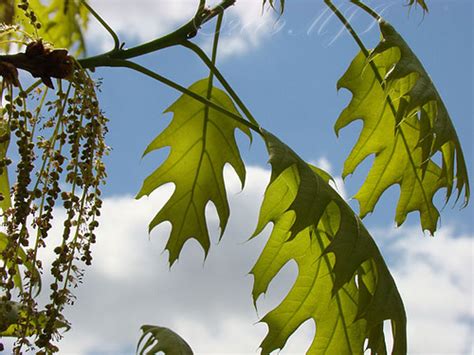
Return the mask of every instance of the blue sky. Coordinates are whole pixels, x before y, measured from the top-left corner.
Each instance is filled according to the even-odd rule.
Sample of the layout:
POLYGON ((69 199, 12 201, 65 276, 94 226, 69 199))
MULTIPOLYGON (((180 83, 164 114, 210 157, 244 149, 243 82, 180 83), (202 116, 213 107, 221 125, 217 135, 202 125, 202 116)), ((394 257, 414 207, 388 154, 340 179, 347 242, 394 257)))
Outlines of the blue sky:
MULTIPOLYGON (((246 275, 255 261, 269 231, 255 241, 244 243, 255 227, 259 206, 269 174, 266 151, 257 136, 251 146, 242 138, 241 151, 249 167, 247 185, 241 194, 232 171, 226 171, 232 211, 230 223, 221 243, 217 244, 218 226, 214 209, 209 207, 209 223, 214 241, 208 258, 203 265, 203 254, 195 242, 187 243, 179 262, 169 271, 163 250, 170 226, 159 226, 148 238, 147 223, 170 195, 172 188, 167 185, 147 199, 133 200, 143 180, 165 156, 163 152, 140 159, 145 147, 169 122, 170 116, 161 114, 180 94, 140 74, 122 69, 99 68, 95 75, 103 79, 101 105, 110 118, 109 144, 113 149, 108 161, 109 180, 105 190, 105 203, 93 267, 87 273, 84 284, 77 290, 78 302, 69 312, 73 327, 62 343, 63 352, 74 354, 127 354, 133 352, 141 324, 157 324, 171 327, 184 336, 197 353, 255 353, 266 331, 266 326, 255 322, 278 303, 294 281, 296 266, 290 263, 276 279, 265 298, 258 301, 258 315, 254 310, 250 296, 252 279, 246 275)), ((344 160, 359 133, 360 125, 355 124, 343 130, 338 140, 332 125, 350 98, 349 92, 336 92, 336 83, 358 51, 351 37, 341 30, 341 25, 325 11, 322 1, 287 0, 285 14, 280 18, 273 12, 262 14, 257 0, 239 0, 227 17, 221 38, 219 67, 262 126, 276 134, 305 159, 328 169, 336 177, 340 176, 344 160)), ((442 226, 436 238, 424 237, 415 215, 410 215, 404 227, 397 231, 392 227, 398 188, 391 188, 382 198, 378 208, 365 221, 388 261, 406 304, 409 322, 410 354, 466 354, 472 352, 473 320, 472 286, 473 282, 472 205, 460 211, 449 204, 442 212, 442 226)), ((418 9, 408 9, 402 0, 367 2, 384 8, 384 15, 401 33, 425 65, 447 106, 463 146, 470 176, 474 176, 473 163, 473 5, 471 0, 427 0, 431 12, 425 15, 418 9)), ((156 37, 180 25, 192 15, 197 0, 138 0, 132 3, 121 0, 90 0, 91 4, 118 32, 128 47, 156 37)), ((185 49, 174 48, 138 59, 140 63, 186 86, 208 75, 205 67, 185 49)), ((377 43, 379 34, 368 17, 348 5, 348 1, 335 1, 363 34, 362 38, 369 47, 377 43)), ((306 323, 291 339, 283 353, 304 353, 314 332, 314 325, 306 323)), ((112 44, 105 31, 93 23, 87 35, 90 54, 99 53, 112 44)), ((349 197, 355 194, 369 166, 370 159, 338 188, 349 197)), ((210 23, 195 41, 208 49, 213 27, 210 23)))
MULTIPOLYGON (((358 49, 351 37, 344 32, 340 36, 341 24, 333 17, 328 19, 324 5, 317 1, 297 1, 287 3, 287 10, 282 18, 268 15, 262 20, 258 7, 254 5, 250 22, 241 27, 242 17, 228 19, 223 31, 221 52, 234 51, 219 60, 221 70, 263 127, 273 132, 290 145, 305 159, 312 160, 324 157, 331 161, 336 173, 341 171, 343 162, 358 134, 357 123, 343 130, 339 140, 333 132, 333 123, 350 99, 349 93, 343 90, 338 93, 335 88, 337 80, 345 71, 358 49), (233 37, 247 37, 246 29, 253 31, 256 27, 257 44, 246 43, 244 48, 226 49, 233 37), (262 21, 266 24, 264 28, 258 28, 262 21), (301 131, 306 133, 302 140, 301 131)), ((430 1, 430 14, 424 16, 419 9, 409 10, 397 1, 380 3, 387 17, 406 39, 421 59, 443 97, 456 127, 468 162, 472 160, 472 96, 473 59, 472 8, 470 1, 430 1)), ((102 105, 112 120, 109 141, 114 150, 108 165, 111 178, 106 191, 109 195, 138 192, 142 179, 154 166, 152 156, 139 160, 145 147, 167 123, 170 117, 162 115, 162 111, 178 97, 178 93, 157 82, 134 73, 115 69, 102 69, 96 74, 104 79, 102 105), (134 144, 123 144, 131 139, 134 144)), ((208 74, 205 68, 187 49, 173 48, 161 53, 149 55, 138 61, 187 86, 208 74)), ((377 43, 379 34, 371 19, 358 11, 352 16, 356 27, 367 32, 361 36, 369 46, 377 43)), ((249 151, 244 143, 242 150, 246 163, 264 165, 267 158, 263 145, 257 139, 249 151)), ((128 47, 145 39, 152 39, 157 34, 145 32, 127 40, 125 28, 122 37, 128 47)), ((362 169, 347 181, 353 195, 366 172, 362 169)), ((209 43, 213 24, 209 24, 196 40, 200 43, 209 43)), ((341 7, 349 16, 354 13, 354 8, 340 0, 341 7)), ((394 209, 392 202, 395 193, 388 200, 386 219, 390 217, 394 209)), ((453 214, 448 207, 444 214, 459 219, 457 208, 453 214)))

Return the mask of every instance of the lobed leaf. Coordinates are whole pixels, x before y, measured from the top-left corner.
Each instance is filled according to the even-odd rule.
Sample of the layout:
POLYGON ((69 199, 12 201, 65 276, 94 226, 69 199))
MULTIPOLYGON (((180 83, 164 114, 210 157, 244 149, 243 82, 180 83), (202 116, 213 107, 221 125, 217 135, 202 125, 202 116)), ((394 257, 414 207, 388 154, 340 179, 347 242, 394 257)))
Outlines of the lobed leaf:
POLYGON ((32 7, 36 12, 39 19, 43 22, 43 27, 39 30, 39 35, 46 40, 54 44, 55 48, 66 48, 70 49, 73 45, 77 44, 77 54, 85 52, 86 48, 83 32, 87 29, 88 19, 88 10, 82 5, 80 0, 53 0, 44 5, 41 0, 29 0, 32 7))
POLYGON ((294 260, 298 267, 297 279, 285 299, 261 320, 268 324, 269 331, 261 345, 263 355, 282 348, 290 336, 309 318, 316 322, 316 334, 307 354, 363 354, 365 340, 374 354, 386 354, 386 348, 383 327, 384 320, 392 320, 394 354, 406 353, 406 318, 403 304, 393 279, 377 247, 362 223, 338 193, 330 187, 328 174, 304 162, 288 147, 271 134, 264 131, 263 135, 270 155, 272 174, 261 209, 255 236, 271 221, 274 225, 269 240, 251 272, 254 277, 253 296, 254 302, 266 291, 271 281, 288 262, 294 260))
POLYGON ((192 355, 193 353, 191 348, 183 338, 173 331, 168 328, 164 327, 149 325, 143 325, 141 329, 143 333, 139 340, 136 352, 141 355, 144 354, 155 354, 161 352, 167 355, 192 355), (149 336, 146 341, 147 336, 149 336))
MULTIPOLYGON (((224 164, 230 164, 238 174, 243 186, 245 179, 245 166, 241 159, 234 135, 237 128, 250 137, 250 131, 246 126, 184 94, 170 107, 164 112, 174 112, 173 119, 169 126, 149 145, 144 154, 170 145, 171 150, 167 160, 145 180, 137 198, 148 195, 164 184, 172 182, 176 188, 170 199, 151 221, 149 228, 151 230, 162 222, 169 221, 173 227, 166 248, 169 252, 170 265, 176 261, 185 242, 192 238, 196 239, 207 254, 210 244, 205 215, 205 208, 209 201, 215 205, 220 221, 221 237, 225 229, 229 216, 229 209, 223 177, 224 164)), ((224 91, 213 87, 211 101, 234 113, 239 114, 232 101, 224 91)), ((204 79, 193 84, 189 89, 202 96, 206 96, 209 89, 208 79, 204 79)))
POLYGON ((339 117, 335 125, 336 134, 342 128, 359 119, 363 121, 363 127, 357 142, 345 162, 343 176, 351 175, 360 163, 371 154, 376 155, 373 164, 364 183, 355 196, 360 204, 360 213, 362 217, 373 211, 382 193, 391 186, 396 184, 400 185, 400 196, 397 207, 395 220, 399 226, 405 221, 407 214, 419 210, 422 228, 428 230, 433 234, 436 229, 439 213, 433 202, 434 194, 442 188, 446 188, 446 202, 451 197, 454 185, 459 197, 464 189, 464 204, 468 203, 470 192, 466 166, 460 143, 446 108, 431 80, 420 62, 397 32, 387 22, 381 22, 380 26, 383 38, 367 60, 363 53, 359 53, 338 83, 338 88, 347 88, 353 95, 352 100, 339 117), (441 167, 434 159, 435 153, 440 153, 442 158, 441 167), (382 78, 382 84, 377 77, 377 72, 382 78))

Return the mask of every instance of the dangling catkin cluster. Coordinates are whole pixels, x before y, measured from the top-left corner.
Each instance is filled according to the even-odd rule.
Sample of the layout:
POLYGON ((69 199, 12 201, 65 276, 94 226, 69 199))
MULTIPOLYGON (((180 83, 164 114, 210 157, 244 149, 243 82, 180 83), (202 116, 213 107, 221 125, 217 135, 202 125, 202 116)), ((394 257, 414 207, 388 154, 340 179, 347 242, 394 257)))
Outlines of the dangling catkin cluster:
MULTIPOLYGON (((0 138, 0 143, 10 141, 10 150, 16 142, 17 152, 9 152, 16 162, 16 181, 11 187, 10 196, 0 196, 3 200, 11 197, 11 205, 3 209, 3 235, 7 241, 3 247, 0 242, 0 306, 14 312, 17 318, 13 330, 17 339, 14 350, 17 354, 25 348, 38 348, 47 353, 59 351, 53 342, 59 338, 59 329, 69 327, 62 314, 65 306, 75 302, 72 290, 81 282, 84 265, 90 265, 92 261, 91 245, 96 241, 95 231, 98 226, 97 218, 100 214, 101 200, 101 187, 106 177, 103 159, 108 150, 104 140, 107 129, 107 121, 100 109, 96 95, 96 84, 85 71, 77 68, 71 80, 59 82, 57 93, 46 87, 28 92, 21 90, 15 95, 11 85, 7 85, 9 93, 4 97, 3 115, 0 120, 7 128, 0 138), (49 249, 56 255, 51 265, 46 265, 41 261, 42 249, 49 249), (62 235, 51 237, 50 232, 53 224, 62 224, 62 235), (49 301, 44 305, 38 304, 37 297, 40 292, 49 293, 49 301), (66 219, 58 220, 58 209, 64 209, 66 219), (49 286, 41 288, 41 279, 48 280, 49 286), (32 112, 27 108, 32 105, 37 106, 32 112)), ((11 161, 0 153, 0 177, 11 161)))

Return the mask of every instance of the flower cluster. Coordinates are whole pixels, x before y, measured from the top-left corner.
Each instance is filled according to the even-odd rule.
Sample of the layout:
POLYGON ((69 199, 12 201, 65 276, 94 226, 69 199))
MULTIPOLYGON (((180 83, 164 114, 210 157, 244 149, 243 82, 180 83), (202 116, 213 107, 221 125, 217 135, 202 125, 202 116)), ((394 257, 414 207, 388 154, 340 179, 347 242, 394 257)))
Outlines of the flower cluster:
POLYGON ((103 159, 109 150, 103 138, 107 131, 107 120, 99 108, 96 92, 97 87, 86 71, 76 68, 69 81, 58 81, 59 87, 55 94, 47 87, 27 92, 20 90, 16 97, 10 83, 0 119, 0 191, 4 192, 5 180, 1 180, 10 162, 1 146, 15 140, 17 147, 16 179, 7 196, 0 195, 0 203, 3 215, 4 245, 0 242, 0 306, 10 308, 14 305, 19 305, 18 318, 11 326, 17 339, 14 351, 20 353, 23 347, 36 347, 47 353, 59 351, 53 342, 59 338, 59 329, 69 326, 62 315, 65 306, 74 302, 72 290, 82 281, 83 265, 90 265, 92 261, 91 245, 95 243, 101 204, 101 185, 105 182, 106 175, 103 159), (41 290, 41 279, 48 266, 43 264, 40 251, 45 248, 54 251, 55 259, 49 266, 51 274, 49 288, 41 290), (63 225, 62 235, 56 240, 50 236, 52 225, 59 222, 63 225), (49 292, 49 301, 44 305, 38 304, 37 297, 40 292, 49 292), (61 222, 56 219, 60 208, 65 210, 65 219, 61 222), (32 112, 27 108, 33 104, 37 107, 32 112))

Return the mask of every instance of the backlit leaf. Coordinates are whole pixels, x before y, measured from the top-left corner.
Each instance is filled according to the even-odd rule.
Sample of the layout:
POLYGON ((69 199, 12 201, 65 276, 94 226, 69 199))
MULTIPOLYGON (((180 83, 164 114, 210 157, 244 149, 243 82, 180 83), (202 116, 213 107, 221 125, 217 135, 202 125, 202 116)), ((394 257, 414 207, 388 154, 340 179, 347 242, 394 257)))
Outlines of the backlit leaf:
MULTIPOLYGON (((166 246, 171 264, 176 261, 185 242, 192 238, 196 239, 207 254, 210 242, 205 215, 205 207, 210 201, 215 205, 220 221, 221 237, 229 217, 229 209, 223 177, 224 164, 231 164, 243 184, 245 179, 245 167, 241 159, 234 135, 237 128, 250 136, 250 132, 246 126, 211 108, 207 109, 205 105, 189 96, 183 95, 170 107, 164 112, 173 112, 174 116, 170 124, 146 149, 145 154, 169 146, 170 152, 167 160, 145 180, 137 198, 148 195, 164 184, 172 182, 176 188, 170 199, 149 224, 150 230, 162 222, 169 221, 172 226, 171 234, 166 246)), ((236 114, 239 114, 232 101, 224 91, 213 87, 211 101, 236 114)), ((204 79, 192 85, 190 90, 205 97, 208 91, 208 80, 204 79)))
POLYGON ((436 229, 439 213, 433 202, 433 197, 438 190, 446 188, 446 202, 452 195, 454 184, 459 196, 464 188, 464 204, 468 202, 470 192, 466 166, 460 144, 447 110, 431 80, 419 61, 397 32, 387 22, 381 22, 380 27, 384 38, 372 53, 370 59, 383 79, 383 87, 379 82, 372 68, 364 54, 358 54, 343 77, 338 81, 338 88, 347 88, 353 95, 351 102, 338 119, 335 126, 336 131, 359 119, 363 121, 363 127, 359 138, 344 165, 343 177, 352 174, 358 165, 371 154, 375 155, 374 162, 363 185, 355 196, 360 204, 360 213, 362 217, 372 211, 383 192, 391 186, 396 184, 400 185, 400 197, 398 202, 395 220, 399 226, 405 221, 407 214, 419 210, 422 228, 428 230, 433 234, 436 229), (441 167, 436 161, 436 152, 441 154, 441 167))
MULTIPOLYGON (((37 18, 38 22, 42 24, 41 29, 36 29, 31 25, 30 20, 25 15, 24 11, 17 7, 24 3, 20 0, 13 0, 0 2, 0 22, 10 25, 19 25, 27 32, 31 34, 36 34, 40 37, 53 44, 55 48, 60 48, 75 49, 77 55, 85 52, 85 43, 83 35, 88 23, 88 10, 82 5, 80 0, 28 0, 29 7, 27 11, 33 11, 37 18)), ((13 31, 9 31, 8 37, 17 38, 22 38, 23 34, 13 31)), ((1 42, 0 46, 5 52, 9 50, 9 42, 1 42)))
POLYGON ((66 48, 70 49, 73 45, 77 44, 77 54, 85 52, 85 43, 83 33, 86 30, 88 21, 88 10, 82 5, 80 0, 54 0, 46 2, 38 0, 30 0, 30 4, 36 12, 39 19, 42 21, 43 25, 39 32, 40 37, 54 44, 55 48, 66 48))
POLYGON ((164 327, 148 325, 143 325, 141 329, 143 333, 139 340, 137 347, 137 353, 141 355, 144 354, 155 354, 162 352, 167 355, 192 355, 193 351, 186 341, 176 333, 168 328, 164 327))
MULTIPOLYGON (((8 166, 0 167, 0 209, 5 212, 11 205, 10 186, 8 172, 8 166)), ((0 120, 0 161, 4 161, 7 157, 7 152, 10 140, 10 134, 7 122, 6 120, 0 120)))
POLYGON ((268 324, 269 331, 261 345, 263 355, 278 349, 282 349, 290 336, 307 320, 312 319, 316 325, 316 334, 307 354, 363 354, 365 340, 373 353, 386 354, 386 349, 383 328, 383 320, 392 320, 394 354, 406 353, 406 319, 403 304, 393 279, 376 245, 360 220, 340 196, 328 183, 328 175, 302 161, 292 150, 268 132, 263 132, 269 153, 272 167, 272 176, 264 198, 255 235, 261 232, 269 222, 274 224, 269 240, 251 272, 254 277, 253 297, 255 302, 261 294, 265 293, 271 281, 288 262, 295 261, 298 267, 297 279, 285 299, 261 320, 268 324))

